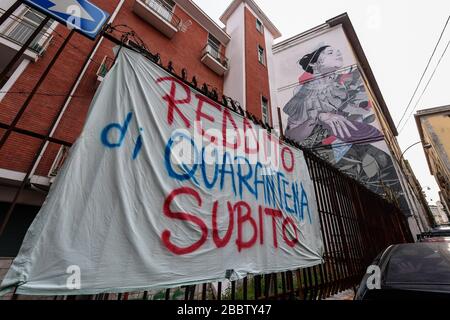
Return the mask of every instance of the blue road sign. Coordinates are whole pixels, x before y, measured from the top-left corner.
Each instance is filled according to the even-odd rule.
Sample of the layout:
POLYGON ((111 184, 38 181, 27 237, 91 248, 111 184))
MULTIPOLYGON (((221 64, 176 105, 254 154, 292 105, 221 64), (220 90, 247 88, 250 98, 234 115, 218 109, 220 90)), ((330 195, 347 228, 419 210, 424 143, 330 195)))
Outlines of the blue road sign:
POLYGON ((76 30, 82 34, 94 40, 109 17, 108 13, 86 0, 24 0, 23 2, 28 5, 49 16, 53 19, 64 24, 68 27, 76 30))

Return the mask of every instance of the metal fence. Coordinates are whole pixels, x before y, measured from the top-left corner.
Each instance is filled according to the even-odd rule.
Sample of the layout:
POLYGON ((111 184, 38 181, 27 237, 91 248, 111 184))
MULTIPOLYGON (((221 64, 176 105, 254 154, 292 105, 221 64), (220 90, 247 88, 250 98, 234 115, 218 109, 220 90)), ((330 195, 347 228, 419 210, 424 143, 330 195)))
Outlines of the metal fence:
POLYGON ((144 0, 143 2, 150 8, 155 12, 162 18, 176 28, 180 25, 181 20, 178 16, 173 13, 173 7, 169 6, 167 2, 159 0, 144 0))
POLYGON ((309 151, 304 151, 310 174, 314 184, 325 250, 324 264, 312 267, 264 275, 251 275, 239 281, 208 283, 158 291, 133 292, 120 294, 102 294, 88 297, 94 300, 150 300, 262 300, 285 299, 314 300, 325 299, 342 291, 355 288, 361 280, 367 268, 376 256, 389 245, 414 241, 407 224, 405 217, 397 207, 341 172, 309 151))
POLYGON ((282 299, 315 300, 325 299, 342 291, 355 288, 359 283, 371 262, 381 251, 391 244, 413 242, 405 217, 398 208, 330 165, 309 151, 304 151, 310 174, 314 184, 325 250, 324 259, 325 263, 317 266, 264 275, 250 275, 242 280, 227 282, 208 283, 156 291, 134 292, 119 294, 103 294, 81 297, 55 297, 55 299, 127 300, 269 300, 282 299))
POLYGON ((112 300, 146 299, 227 300, 291 299, 312 300, 323 299, 358 285, 367 268, 378 253, 391 244, 414 241, 407 225, 406 218, 397 207, 341 172, 309 151, 304 152, 310 175, 313 181, 317 202, 324 245, 324 264, 313 267, 273 274, 249 276, 242 280, 223 283, 208 283, 159 291, 136 292, 119 294, 103 294, 81 297, 56 297, 53 299, 79 299, 112 300))
POLYGON ((202 57, 203 57, 207 54, 209 54, 220 63, 223 67, 228 68, 229 62, 229 60, 220 52, 220 48, 219 48, 212 44, 208 43, 204 48, 202 52, 202 57))
MULTIPOLYGON (((361 280, 367 268, 378 253, 391 244, 409 242, 413 240, 404 216, 397 207, 353 180, 310 152, 305 152, 308 167, 315 189, 325 250, 323 265, 289 271, 281 273, 256 276, 250 276, 242 280, 228 283, 224 291, 224 283, 206 284, 168 290, 163 295, 159 292, 153 295, 153 299, 209 299, 228 300, 290 299, 313 300, 324 299, 347 289, 354 288, 361 280)), ((116 297, 99 296, 94 298, 138 299, 136 298, 149 299, 149 293, 137 294, 121 294, 116 297)))

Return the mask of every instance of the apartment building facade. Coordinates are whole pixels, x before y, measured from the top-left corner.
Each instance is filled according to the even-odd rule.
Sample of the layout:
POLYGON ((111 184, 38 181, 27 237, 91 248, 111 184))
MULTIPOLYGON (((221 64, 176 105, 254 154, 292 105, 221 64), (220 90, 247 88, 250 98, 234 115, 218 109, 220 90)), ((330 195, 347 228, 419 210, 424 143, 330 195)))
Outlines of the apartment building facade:
MULTIPOLYGON (((282 52, 291 47, 292 39, 273 44, 282 34, 253 0, 233 0, 220 19, 225 27, 220 27, 191 0, 124 0, 102 1, 98 0, 92 2, 111 14, 109 23, 115 27, 112 35, 119 39, 127 33, 127 46, 145 45, 150 52, 159 54, 161 64, 172 68, 176 73, 196 82, 200 88, 205 84, 208 90, 231 97, 245 109, 256 117, 285 133, 288 119, 278 112, 289 99, 284 98, 280 76, 282 69, 282 52)), ((114 43, 103 37, 94 42, 78 34, 74 34, 33 97, 16 127, 72 144, 80 134, 92 99, 98 86, 114 61, 114 43)), ((5 229, 0 238, 0 257, 13 257, 17 253, 26 230, 39 210, 58 171, 70 148, 52 141, 41 148, 42 140, 13 131, 2 148, 0 155, 0 222, 5 229), (30 176, 10 217, 5 216, 14 199, 18 187, 26 176, 30 176)), ((66 27, 50 20, 35 42, 29 48, 0 85, 0 135, 4 134, 5 126, 13 122, 19 110, 25 103, 47 67, 69 33, 66 27)), ((4 67, 33 31, 45 18, 40 14, 22 4, 0 28, 0 67, 4 67)), ((396 131, 372 73, 367 71, 368 63, 363 56, 357 54, 357 61, 351 64, 358 66, 369 95, 373 95, 374 109, 389 150, 400 159, 400 149, 395 139, 396 131)), ((414 214, 420 221, 421 209, 412 190, 407 187, 402 175, 403 169, 397 168, 403 188, 401 192, 407 204, 411 228, 417 234, 423 227, 420 222, 414 223, 414 214)), ((351 31, 348 17, 337 21, 328 21, 323 28, 336 29, 341 25, 351 31)), ((4 13, 15 1, 2 1, 1 8, 4 13)), ((371 156, 363 162, 373 170, 374 165, 370 163, 371 156)), ((349 51, 356 50, 360 53, 362 49, 349 46, 349 51)))
POLYGON ((278 43, 272 47, 275 67, 274 75, 270 80, 275 93, 276 99, 272 113, 281 115, 279 123, 275 124, 288 138, 298 142, 304 147, 311 150, 376 193, 395 201, 408 219, 411 230, 416 234, 428 230, 430 221, 426 203, 421 197, 421 189, 416 187, 414 174, 404 161, 401 150, 396 138, 398 134, 384 99, 348 15, 344 14, 327 21, 323 24, 278 43))
POLYGON ((447 213, 445 208, 441 201, 437 201, 435 205, 430 206, 430 211, 431 209, 434 218, 434 222, 436 226, 445 225, 449 224, 449 221, 447 213))
POLYGON ((416 113, 415 118, 428 164, 430 172, 435 178, 440 190, 440 196, 445 207, 450 208, 450 106, 442 106, 442 107, 420 110, 416 113))

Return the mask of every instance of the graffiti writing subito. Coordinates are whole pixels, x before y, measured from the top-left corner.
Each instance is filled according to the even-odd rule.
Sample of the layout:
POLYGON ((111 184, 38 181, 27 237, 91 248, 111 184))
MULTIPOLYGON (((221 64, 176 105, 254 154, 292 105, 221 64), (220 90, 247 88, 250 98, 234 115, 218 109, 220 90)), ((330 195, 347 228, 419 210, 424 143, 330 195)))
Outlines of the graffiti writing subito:
POLYGON ((264 228, 262 227, 266 219, 271 220, 272 226, 272 246, 278 249, 280 238, 277 227, 278 223, 282 225, 281 239, 291 248, 295 247, 299 241, 298 229, 297 224, 290 216, 286 216, 281 210, 266 208, 260 205, 256 210, 244 201, 240 201, 233 203, 228 200, 226 204, 228 219, 228 224, 225 235, 221 238, 219 235, 218 219, 219 205, 216 200, 211 209, 211 224, 212 228, 208 228, 208 222, 193 213, 172 211, 171 205, 179 197, 184 197, 186 202, 187 197, 193 198, 200 208, 204 205, 200 195, 196 190, 187 187, 183 187, 173 191, 166 199, 163 206, 163 213, 168 218, 191 223, 199 229, 200 233, 200 238, 196 241, 184 247, 181 247, 173 243, 171 239, 172 231, 167 229, 162 232, 161 237, 162 243, 168 250, 176 255, 183 255, 192 253, 200 249, 207 241, 211 232, 215 247, 219 249, 227 246, 230 242, 235 226, 237 230, 234 244, 239 252, 253 247, 259 243, 260 246, 264 245, 264 228), (250 227, 252 233, 244 235, 243 231, 244 227, 250 227), (289 225, 294 232, 288 232, 289 225))

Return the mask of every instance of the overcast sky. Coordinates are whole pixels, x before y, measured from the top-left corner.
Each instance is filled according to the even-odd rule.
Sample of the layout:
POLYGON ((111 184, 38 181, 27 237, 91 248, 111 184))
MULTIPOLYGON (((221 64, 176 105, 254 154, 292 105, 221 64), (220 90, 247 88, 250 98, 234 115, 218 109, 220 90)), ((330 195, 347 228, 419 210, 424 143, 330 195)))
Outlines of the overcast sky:
MULTIPOLYGON (((310 1, 286 0, 255 0, 260 7, 283 35, 276 43, 325 22, 329 19, 345 12, 348 13, 356 31, 395 123, 397 125, 410 99, 450 13, 450 0, 413 0, 332 0, 310 1)), ((417 107, 417 110, 450 104, 450 47, 417 107)), ((421 144, 405 152, 405 158, 409 160, 418 179, 426 192, 428 201, 435 203, 438 199, 438 188, 434 178, 430 174, 421 144)), ((219 18, 232 0, 194 0, 210 17, 222 26, 219 18)), ((421 139, 412 115, 404 129, 397 138, 403 151, 409 146, 421 139)), ((416 97, 411 108, 414 107, 447 44, 450 40, 450 25, 449 25, 416 97)))

